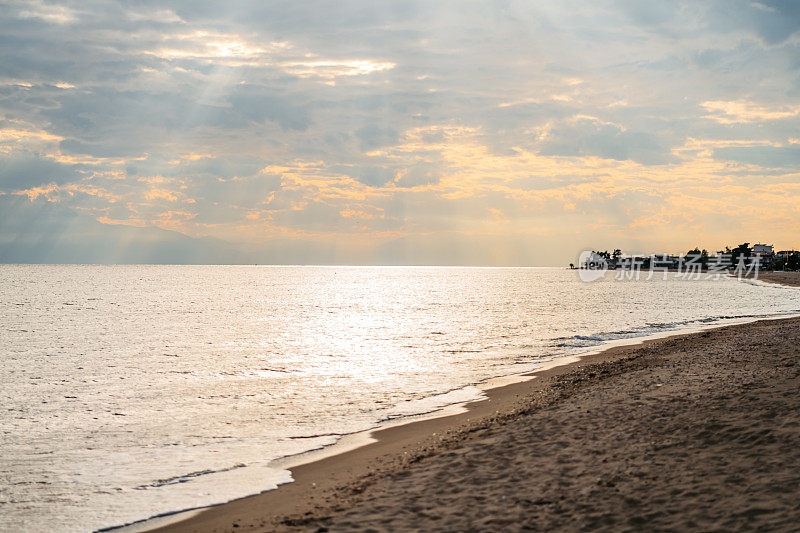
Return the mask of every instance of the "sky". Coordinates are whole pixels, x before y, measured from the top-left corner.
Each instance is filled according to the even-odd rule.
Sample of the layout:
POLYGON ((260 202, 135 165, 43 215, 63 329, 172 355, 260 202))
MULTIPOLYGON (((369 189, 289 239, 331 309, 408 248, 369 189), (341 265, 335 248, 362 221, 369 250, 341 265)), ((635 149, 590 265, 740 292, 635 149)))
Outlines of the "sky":
POLYGON ((745 241, 769 243, 781 249, 800 248, 800 3, 789 0, 657 2, 627 0, 442 2, 390 1, 84 1, 0 0, 0 262, 93 262, 496 265, 566 265, 585 249, 621 248, 630 253, 681 252, 697 246, 713 250, 745 241))

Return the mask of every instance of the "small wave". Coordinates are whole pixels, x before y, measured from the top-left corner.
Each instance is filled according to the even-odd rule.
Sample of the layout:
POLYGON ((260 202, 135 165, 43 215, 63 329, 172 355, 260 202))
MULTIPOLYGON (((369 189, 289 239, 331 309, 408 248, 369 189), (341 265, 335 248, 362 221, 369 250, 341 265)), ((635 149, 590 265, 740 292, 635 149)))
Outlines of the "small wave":
POLYGON ((599 335, 574 335, 576 336, 562 337, 557 337, 552 340, 556 341, 577 340, 588 340, 592 341, 597 340, 603 340, 599 335))
POLYGON ((345 435, 341 433, 324 433, 322 434, 291 436, 287 439, 294 440, 313 439, 325 437, 341 437, 345 435))
POLYGON ((642 334, 640 331, 622 330, 613 332, 604 332, 592 335, 577 335, 569 337, 561 337, 554 339, 552 346, 556 347, 571 348, 577 348, 593 346, 609 341, 642 334))
POLYGON ((680 329, 687 326, 703 324, 710 324, 730 320, 741 320, 793 314, 799 311, 773 314, 748 314, 726 315, 671 322, 649 322, 640 327, 615 331, 603 332, 590 335, 578 335, 567 337, 557 337, 552 340, 551 346, 561 348, 585 348, 595 346, 607 342, 629 338, 641 337, 651 335, 655 333, 680 329))
POLYGON ((173 485, 187 482, 193 479, 201 476, 219 473, 226 472, 245 467, 245 464, 240 463, 230 467, 216 470, 208 469, 194 472, 187 474, 154 481, 150 483, 133 487, 137 490, 146 490, 152 488, 156 488, 168 485, 173 485))

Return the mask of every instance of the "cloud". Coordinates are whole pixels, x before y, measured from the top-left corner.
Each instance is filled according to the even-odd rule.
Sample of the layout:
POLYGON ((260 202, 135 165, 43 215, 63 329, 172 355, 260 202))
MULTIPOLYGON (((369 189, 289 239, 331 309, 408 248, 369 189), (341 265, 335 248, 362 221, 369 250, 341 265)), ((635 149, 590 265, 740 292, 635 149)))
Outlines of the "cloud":
POLYGON ((627 130, 618 124, 603 121, 593 117, 578 117, 549 125, 540 135, 539 154, 549 156, 570 156, 574 157, 593 156, 617 160, 631 160, 647 164, 663 164, 670 160, 670 147, 663 145, 653 133, 627 130))
POLYGON ((180 263, 199 264, 233 263, 238 264, 253 263, 252 256, 231 244, 215 239, 193 239, 180 233, 161 229, 102 223, 83 215, 77 214, 64 206, 33 202, 17 197, 0 196, 0 263, 139 263, 172 264, 180 263))
POLYGON ((769 45, 777 45, 785 42, 798 31, 798 22, 800 18, 800 7, 792 0, 767 0, 756 2, 749 0, 717 0, 700 4, 682 2, 677 4, 644 3, 633 0, 621 0, 616 4, 622 7, 626 14, 639 26, 666 33, 685 34, 697 24, 719 33, 750 32, 769 45))
POLYGON ((398 186, 405 187, 413 187, 423 185, 428 185, 436 183, 440 180, 442 173, 442 168, 438 165, 426 162, 421 162, 412 165, 403 170, 396 182, 398 186))
POLYGON ((335 165, 330 168, 335 172, 339 172, 355 179, 364 184, 376 187, 383 186, 394 178, 398 169, 372 165, 361 165, 335 165))
POLYGON ((11 154, 0 154, 0 190, 11 191, 21 190, 48 184, 61 184, 80 179, 82 175, 77 165, 67 165, 58 163, 53 159, 34 152, 15 152, 11 154))
POLYGON ((154 10, 128 11, 126 15, 128 19, 134 22, 142 22, 166 24, 179 23, 186 23, 173 10, 165 9, 152 9, 154 10))
POLYGON ((765 0, 761 2, 753 2, 749 4, 753 10, 743 15, 744 19, 754 26, 760 37, 770 44, 776 44, 784 42, 800 30, 800 4, 791 0, 765 0))
POLYGON ((391 128, 379 126, 375 124, 371 124, 362 127, 356 130, 355 134, 359 141, 359 146, 362 151, 369 151, 389 145, 396 144, 399 138, 399 133, 395 130, 391 128))
POLYGON ((397 64, 390 62, 379 62, 367 59, 351 59, 347 60, 326 60, 304 61, 292 61, 281 63, 287 72, 302 77, 306 77, 315 76, 327 79, 334 79, 340 76, 353 76, 366 75, 377 72, 393 69, 397 64))
POLYGON ((722 239, 738 222, 724 214, 771 205, 763 220, 788 240, 798 234, 795 143, 799 114, 796 3, 773 0, 647 3, 626 0, 476 3, 401 1, 346 3, 234 0, 221 4, 182 1, 88 2, 5 2, 0 31, 0 192, 37 202, 37 209, 69 210, 106 223, 175 230, 190 238, 214 237, 254 249, 276 246, 306 260, 330 260, 350 254, 365 261, 480 261, 476 245, 494 247, 497 262, 522 260, 514 247, 535 235, 549 253, 541 262, 563 262, 571 244, 598 238, 628 239, 683 248, 700 230, 682 231, 690 222, 722 239), (658 223, 677 225, 672 233, 659 229, 658 223))
POLYGON ((715 159, 740 162, 752 165, 757 165, 764 168, 796 168, 800 167, 800 145, 795 144, 786 146, 735 146, 718 148, 714 150, 713 155, 715 159))
POLYGON ((766 106, 744 101, 706 101, 701 104, 706 110, 712 113, 706 117, 723 124, 731 124, 781 120, 800 116, 800 105, 766 106))
MULTIPOLYGON (((269 91, 261 90, 257 87, 248 86, 234 92, 228 99, 232 106, 232 110, 236 115, 236 119, 229 117, 224 121, 232 125, 262 122, 266 119, 279 124, 281 128, 288 130, 305 130, 310 126, 311 122, 307 109, 294 103, 292 97, 271 95, 269 91)), ((221 109, 218 114, 223 115, 229 111, 221 109)))
POLYGON ((65 6, 46 3, 39 0, 31 0, 24 2, 11 2, 12 6, 18 7, 17 16, 22 19, 37 19, 50 24, 68 24, 77 20, 76 11, 65 6))

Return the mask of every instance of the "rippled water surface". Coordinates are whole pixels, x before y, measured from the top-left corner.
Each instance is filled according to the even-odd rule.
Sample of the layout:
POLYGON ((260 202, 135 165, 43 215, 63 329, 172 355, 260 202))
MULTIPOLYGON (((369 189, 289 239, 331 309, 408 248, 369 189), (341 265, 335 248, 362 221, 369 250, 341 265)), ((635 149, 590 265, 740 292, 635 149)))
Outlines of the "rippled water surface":
POLYGON ((800 290, 723 279, 716 281, 665 280, 581 283, 574 272, 550 269, 280 267, 42 266, 0 265, 0 526, 1 531, 83 531, 120 524, 171 511, 218 502, 264 490, 290 479, 288 472, 269 466, 272 459, 333 443, 342 434, 373 427, 380 422, 476 397, 480 391, 473 385, 486 378, 529 370, 545 359, 584 350, 607 341, 719 322, 720 318, 752 317, 800 312, 800 290))

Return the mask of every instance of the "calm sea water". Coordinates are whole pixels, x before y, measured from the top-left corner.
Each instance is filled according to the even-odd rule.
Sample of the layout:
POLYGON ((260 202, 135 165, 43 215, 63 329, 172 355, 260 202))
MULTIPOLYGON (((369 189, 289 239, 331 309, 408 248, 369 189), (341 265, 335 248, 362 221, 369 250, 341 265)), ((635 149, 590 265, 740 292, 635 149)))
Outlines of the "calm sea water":
POLYGON ((0 531, 84 531, 126 523, 164 512, 216 503, 271 488, 290 479, 289 473, 269 465, 276 458, 334 443, 341 434, 367 429, 383 421, 478 397, 481 379, 531 370, 544 360, 588 349, 604 342, 746 317, 800 313, 800 290, 730 280, 702 281, 666 280, 581 283, 574 272, 556 269, 120 266, 0 266, 0 531))

